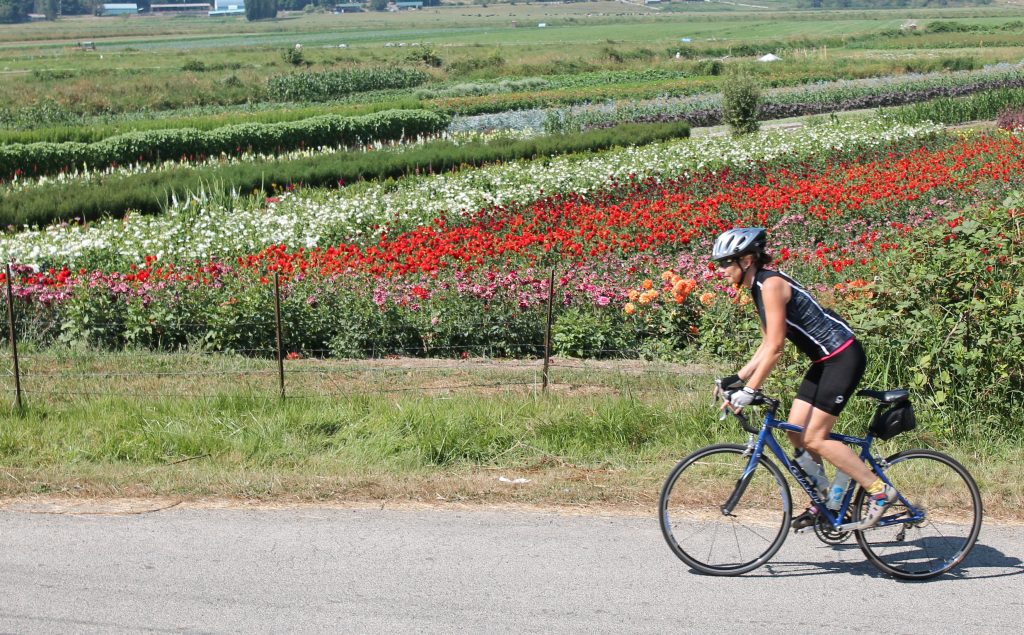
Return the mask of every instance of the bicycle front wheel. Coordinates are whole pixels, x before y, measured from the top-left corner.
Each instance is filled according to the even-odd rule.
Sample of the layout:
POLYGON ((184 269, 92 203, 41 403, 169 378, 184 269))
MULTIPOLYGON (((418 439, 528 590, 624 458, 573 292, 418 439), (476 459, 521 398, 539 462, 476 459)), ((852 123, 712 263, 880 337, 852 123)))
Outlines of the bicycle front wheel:
MULTIPOLYGON (((946 573, 963 561, 978 539, 982 521, 982 500, 975 481, 964 467, 952 458, 935 451, 916 449, 899 453, 887 459, 886 476, 902 496, 886 512, 881 522, 896 521, 888 525, 855 532, 860 547, 870 561, 885 573, 904 579, 926 579, 946 573)), ((867 508, 867 493, 861 488, 854 502, 855 520, 862 518, 867 508)))
POLYGON ((788 485, 782 473, 776 465, 762 456, 737 504, 728 516, 721 509, 733 493, 749 461, 744 445, 720 444, 698 450, 678 463, 667 478, 659 500, 659 517, 663 534, 669 546, 678 557, 698 572, 711 575, 740 575, 762 566, 778 551, 786 538, 791 516, 791 501, 788 485))

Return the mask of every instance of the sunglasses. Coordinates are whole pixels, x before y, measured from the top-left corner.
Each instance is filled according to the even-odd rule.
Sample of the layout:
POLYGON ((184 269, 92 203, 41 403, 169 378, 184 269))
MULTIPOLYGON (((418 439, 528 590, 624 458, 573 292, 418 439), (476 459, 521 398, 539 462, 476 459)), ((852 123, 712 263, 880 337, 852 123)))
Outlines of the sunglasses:
POLYGON ((718 266, 719 269, 726 269, 732 265, 738 263, 738 259, 731 258, 733 259, 728 259, 719 261, 718 266))

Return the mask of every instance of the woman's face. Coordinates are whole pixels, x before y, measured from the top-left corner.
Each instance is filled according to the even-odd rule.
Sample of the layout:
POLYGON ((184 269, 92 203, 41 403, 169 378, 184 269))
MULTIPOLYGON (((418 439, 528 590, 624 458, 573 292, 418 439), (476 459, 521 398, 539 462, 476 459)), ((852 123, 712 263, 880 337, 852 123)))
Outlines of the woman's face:
POLYGON ((744 275, 744 271, 749 271, 753 263, 754 257, 748 254, 738 258, 724 260, 719 263, 719 268, 725 276, 734 286, 738 286, 743 283, 744 275))
POLYGON ((719 262, 719 268, 727 279, 735 286, 741 284, 743 276, 743 272, 739 264, 738 259, 733 258, 719 262))

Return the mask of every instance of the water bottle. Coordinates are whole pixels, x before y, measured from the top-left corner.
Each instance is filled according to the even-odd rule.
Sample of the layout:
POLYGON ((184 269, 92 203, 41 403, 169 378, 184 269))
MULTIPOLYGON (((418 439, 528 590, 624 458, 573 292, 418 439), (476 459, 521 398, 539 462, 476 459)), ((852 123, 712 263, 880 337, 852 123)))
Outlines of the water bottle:
POLYGON ((803 470, 823 498, 826 496, 829 488, 829 481, 821 465, 814 461, 810 454, 801 450, 797 450, 795 457, 795 461, 803 470))
POLYGON ((850 476, 841 471, 837 470, 834 478, 830 486, 827 504, 828 509, 835 511, 839 509, 848 488, 851 479, 850 476))

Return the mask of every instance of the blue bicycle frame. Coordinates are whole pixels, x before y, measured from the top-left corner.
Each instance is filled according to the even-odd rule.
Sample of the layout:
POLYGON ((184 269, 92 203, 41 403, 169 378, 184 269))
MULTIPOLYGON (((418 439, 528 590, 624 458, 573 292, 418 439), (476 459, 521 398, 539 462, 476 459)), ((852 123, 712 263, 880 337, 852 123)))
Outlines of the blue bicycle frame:
MULTIPOLYGON (((834 511, 827 507, 826 503, 803 470, 790 459, 771 431, 778 429, 788 432, 802 432, 804 427, 776 419, 774 415, 778 408, 778 402, 768 398, 763 398, 769 406, 760 430, 750 427, 745 416, 740 413, 734 413, 745 430, 751 433, 752 439, 749 447, 750 459, 731 496, 721 508, 723 515, 730 515, 742 496, 766 447, 772 452, 812 500, 819 513, 838 531, 858 530, 860 522, 841 523, 851 505, 856 489, 852 480, 845 493, 839 509, 834 511)), ((875 436, 871 434, 863 438, 845 435, 832 432, 828 438, 860 448, 859 458, 867 463, 883 482, 891 485, 881 465, 869 451, 875 436)), ((874 527, 882 527, 895 524, 920 522, 925 519, 925 511, 912 506, 901 494, 898 499, 907 509, 897 514, 882 517, 874 527)))

